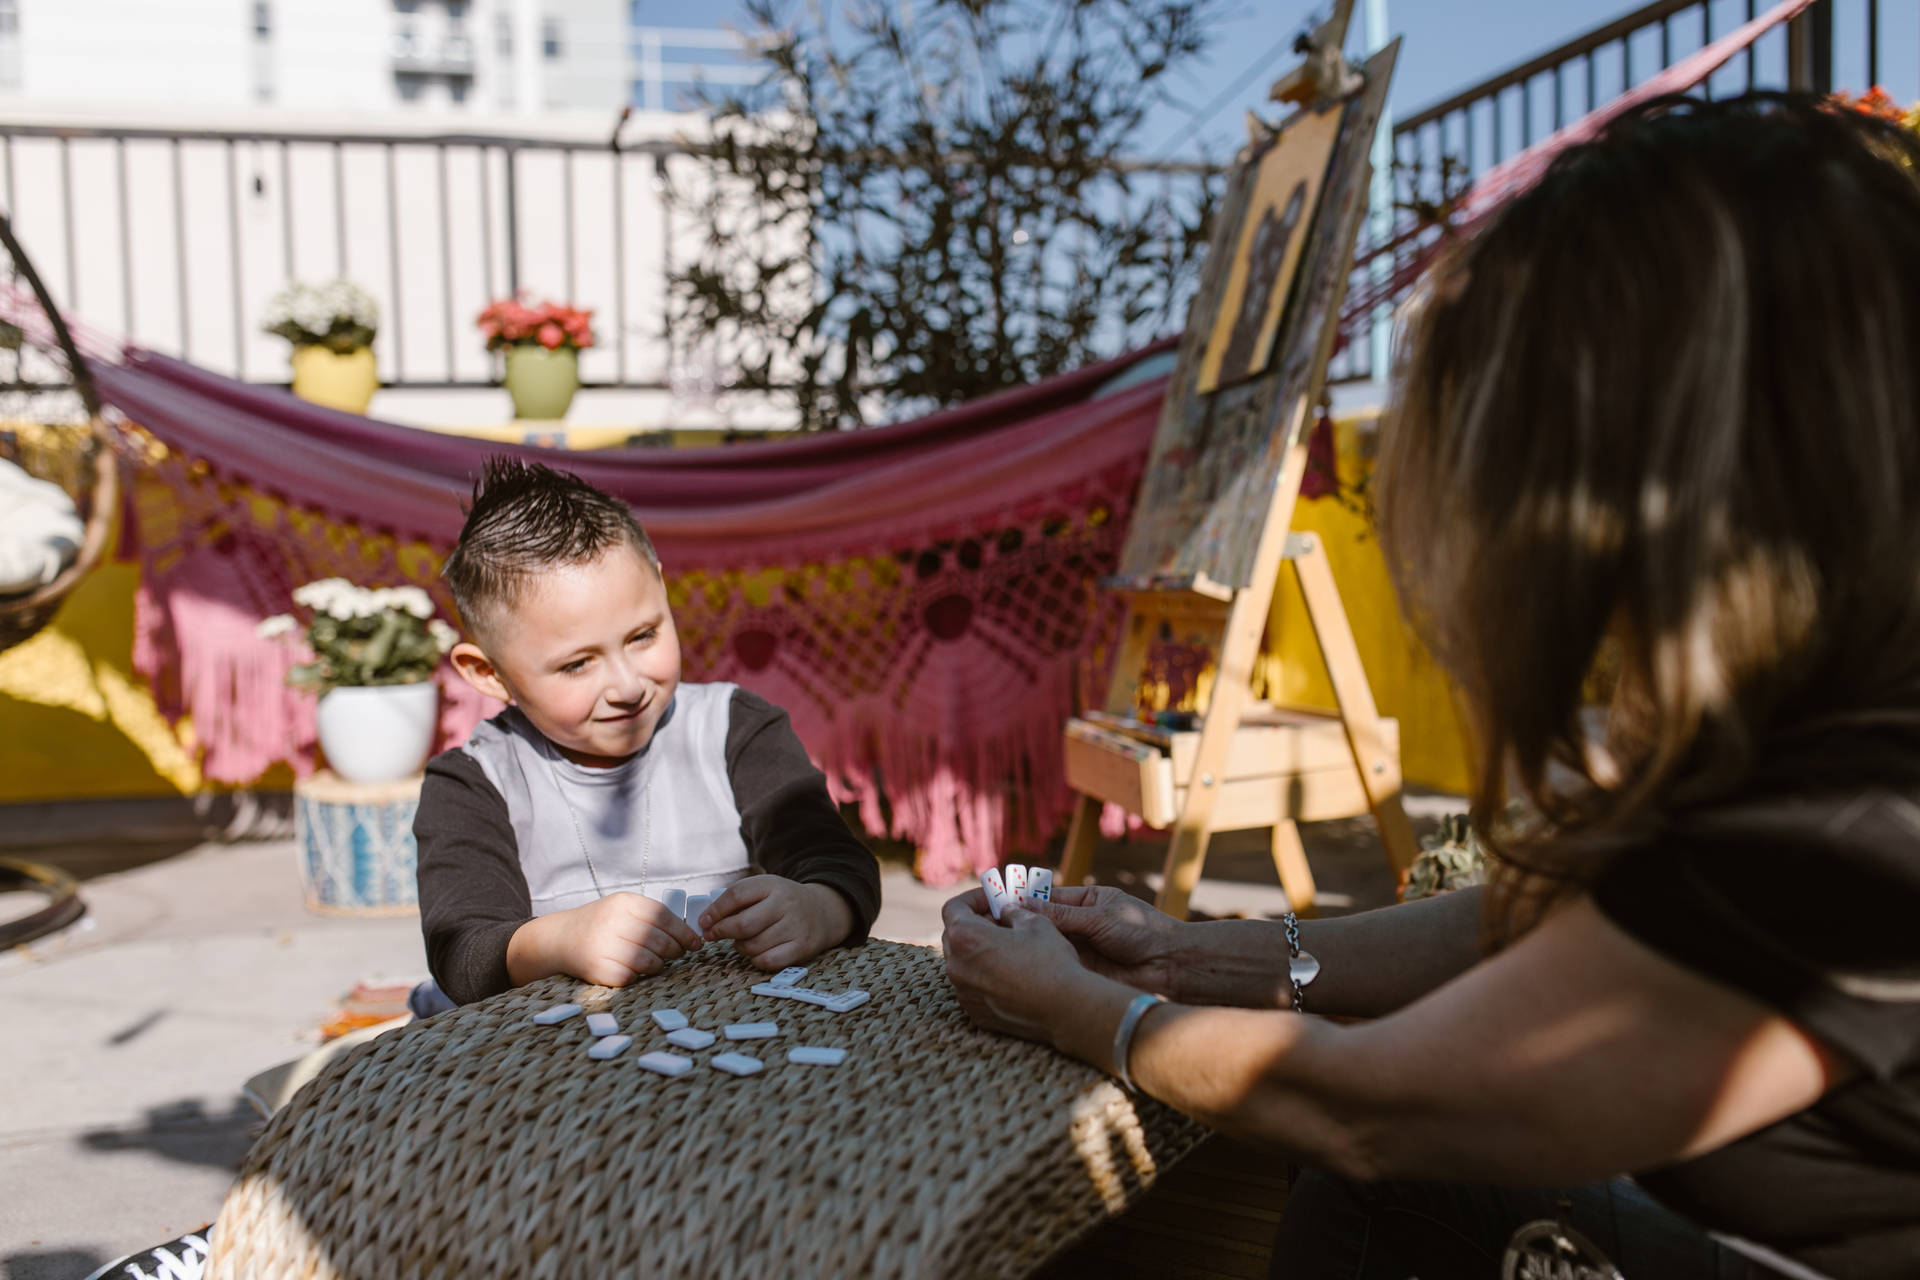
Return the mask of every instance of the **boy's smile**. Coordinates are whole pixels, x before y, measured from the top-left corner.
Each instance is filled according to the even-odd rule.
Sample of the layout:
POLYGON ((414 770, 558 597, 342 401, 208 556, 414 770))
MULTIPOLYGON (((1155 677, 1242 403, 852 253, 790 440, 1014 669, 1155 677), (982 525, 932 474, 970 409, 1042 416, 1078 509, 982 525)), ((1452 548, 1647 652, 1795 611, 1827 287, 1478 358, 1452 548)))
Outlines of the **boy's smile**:
POLYGON ((451 655, 459 672, 479 690, 516 705, 532 724, 573 762, 595 768, 616 765, 646 746, 672 700, 680 678, 680 650, 663 583, 658 572, 631 546, 621 543, 592 561, 556 566, 528 585, 525 595, 488 629, 486 651, 471 643, 458 645, 451 655))

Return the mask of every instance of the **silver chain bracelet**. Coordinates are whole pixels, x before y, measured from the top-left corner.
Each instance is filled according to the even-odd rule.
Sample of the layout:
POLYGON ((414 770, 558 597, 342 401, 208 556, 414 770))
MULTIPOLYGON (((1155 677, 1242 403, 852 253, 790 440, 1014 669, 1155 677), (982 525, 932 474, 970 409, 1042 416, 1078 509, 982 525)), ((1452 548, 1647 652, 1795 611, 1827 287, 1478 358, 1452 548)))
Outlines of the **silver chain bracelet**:
POLYGON ((1282 916, 1289 953, 1288 973, 1291 989, 1293 1011, 1305 1013, 1304 987, 1318 976, 1321 967, 1317 958, 1301 949, 1298 918, 1294 912, 1288 910, 1282 916))

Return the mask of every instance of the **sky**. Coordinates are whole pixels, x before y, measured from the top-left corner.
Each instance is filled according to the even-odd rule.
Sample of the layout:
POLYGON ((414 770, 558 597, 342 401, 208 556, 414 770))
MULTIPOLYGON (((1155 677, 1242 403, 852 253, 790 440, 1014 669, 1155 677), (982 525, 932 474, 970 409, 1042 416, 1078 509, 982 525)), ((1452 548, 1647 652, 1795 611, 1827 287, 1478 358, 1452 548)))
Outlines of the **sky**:
MULTIPOLYGON (((1389 28, 1406 39, 1392 95, 1391 109, 1403 116, 1641 6, 1641 0, 1387 0, 1389 28)), ((1172 150, 1181 158, 1200 158, 1203 147, 1216 159, 1231 153, 1242 137, 1244 110, 1263 105, 1267 86, 1293 59, 1286 46, 1307 15, 1323 5, 1299 0, 1220 0, 1222 12, 1210 54, 1171 86, 1183 101, 1166 106, 1144 136, 1143 154, 1157 158, 1172 150), (1224 91, 1250 75, 1243 91, 1223 98, 1224 91)), ((1903 102, 1920 98, 1920 19, 1919 6, 1882 4, 1883 43, 1881 79, 1903 102)), ((712 27, 742 19, 739 0, 636 0, 637 20, 650 25, 712 27)), ((1837 0, 1835 41, 1842 55, 1840 87, 1864 88, 1864 0, 1837 0)), ((1744 18, 1744 0, 1715 0, 1716 32, 1727 30, 1744 18)), ((1353 21, 1354 43, 1358 43, 1366 0, 1358 0, 1353 21)), ((1676 36, 1675 55, 1693 47, 1679 42, 1698 35, 1676 36)))

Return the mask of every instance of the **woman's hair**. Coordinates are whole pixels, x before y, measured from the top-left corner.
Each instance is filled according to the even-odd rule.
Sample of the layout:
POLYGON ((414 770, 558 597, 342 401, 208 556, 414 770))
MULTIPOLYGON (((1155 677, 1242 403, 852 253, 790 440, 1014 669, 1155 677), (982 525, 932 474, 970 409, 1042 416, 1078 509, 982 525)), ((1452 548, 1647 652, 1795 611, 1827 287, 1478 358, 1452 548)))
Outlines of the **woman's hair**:
POLYGON ((1492 922, 1503 937, 1529 925, 1552 899, 1591 880, 1609 852, 1677 810, 1732 795, 1748 778, 1761 742, 1826 717, 1871 711, 1920 684, 1920 139, 1900 127, 1807 98, 1755 95, 1713 103, 1673 97, 1642 106, 1557 158, 1541 180, 1442 256, 1408 322, 1376 481, 1382 538, 1404 607, 1462 691, 1479 751, 1474 820, 1500 857, 1492 922), (1588 730, 1585 695, 1599 666, 1610 674, 1604 742, 1588 730), (1516 787, 1535 821, 1499 822, 1516 787))

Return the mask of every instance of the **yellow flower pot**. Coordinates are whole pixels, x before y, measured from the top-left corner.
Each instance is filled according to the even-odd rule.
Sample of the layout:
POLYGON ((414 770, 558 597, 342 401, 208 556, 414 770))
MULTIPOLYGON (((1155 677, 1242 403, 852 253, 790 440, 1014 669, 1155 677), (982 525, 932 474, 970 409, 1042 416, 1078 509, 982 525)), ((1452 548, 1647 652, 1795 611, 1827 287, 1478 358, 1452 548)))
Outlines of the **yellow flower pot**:
POLYGON ((363 415, 380 384, 375 355, 371 347, 361 347, 342 355, 320 344, 295 347, 291 356, 293 371, 292 389, 297 396, 312 403, 363 415))

